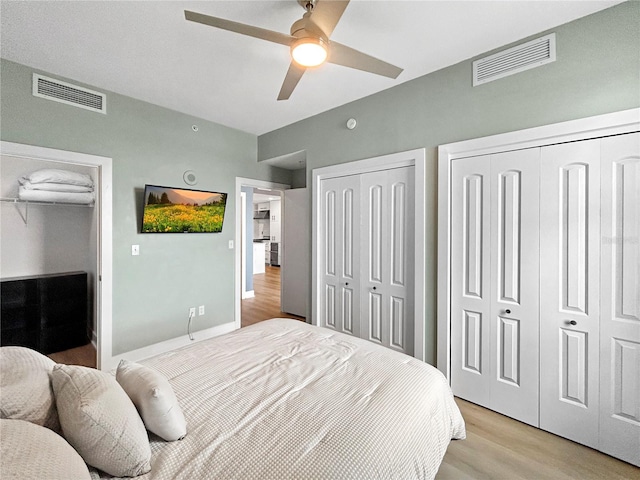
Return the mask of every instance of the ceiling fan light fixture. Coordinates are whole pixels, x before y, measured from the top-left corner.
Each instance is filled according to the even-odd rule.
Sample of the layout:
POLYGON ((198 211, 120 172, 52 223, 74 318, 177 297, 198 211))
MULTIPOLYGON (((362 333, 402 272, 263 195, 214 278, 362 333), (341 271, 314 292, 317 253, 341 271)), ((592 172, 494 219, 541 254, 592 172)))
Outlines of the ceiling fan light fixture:
POLYGON ((304 67, 314 67, 320 65, 326 61, 328 53, 327 50, 326 42, 319 38, 302 38, 294 43, 291 47, 291 54, 294 61, 304 67))

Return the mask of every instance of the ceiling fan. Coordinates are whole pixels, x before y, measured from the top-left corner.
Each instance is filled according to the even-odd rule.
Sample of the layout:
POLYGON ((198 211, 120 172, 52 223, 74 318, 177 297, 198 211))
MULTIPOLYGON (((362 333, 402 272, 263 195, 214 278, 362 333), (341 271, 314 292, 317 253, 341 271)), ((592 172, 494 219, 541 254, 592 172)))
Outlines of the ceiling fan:
POLYGON ((403 69, 336 42, 328 41, 350 0, 297 0, 299 4, 305 8, 306 12, 301 19, 293 23, 289 35, 220 18, 185 10, 185 19, 191 21, 242 34, 290 47, 292 59, 277 100, 285 100, 289 98, 307 68, 317 66, 328 62, 396 79, 403 69))

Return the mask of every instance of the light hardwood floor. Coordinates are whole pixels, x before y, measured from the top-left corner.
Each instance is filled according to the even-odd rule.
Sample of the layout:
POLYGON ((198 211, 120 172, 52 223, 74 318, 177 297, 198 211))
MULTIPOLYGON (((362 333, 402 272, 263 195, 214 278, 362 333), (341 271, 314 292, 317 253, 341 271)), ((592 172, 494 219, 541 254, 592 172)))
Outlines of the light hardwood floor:
POLYGON ((451 441, 436 479, 440 480, 497 479, 512 480, 570 480, 640 480, 640 469, 589 448, 527 425, 460 399, 456 399, 466 423, 467 439, 462 441, 451 441))
POLYGON ((259 274, 253 275, 253 281, 255 297, 242 300, 241 309, 241 326, 243 327, 251 325, 258 322, 272 318, 291 318, 303 321, 305 318, 290 314, 281 311, 280 299, 281 271, 280 267, 266 266, 266 270, 264 274, 259 274))

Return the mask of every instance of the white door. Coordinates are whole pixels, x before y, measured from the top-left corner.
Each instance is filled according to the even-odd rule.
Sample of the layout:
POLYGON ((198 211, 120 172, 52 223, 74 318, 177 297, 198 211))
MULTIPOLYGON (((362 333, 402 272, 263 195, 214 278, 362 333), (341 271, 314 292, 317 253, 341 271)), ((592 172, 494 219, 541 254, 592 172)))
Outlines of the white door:
POLYGON ((285 190, 283 203, 284 207, 282 219, 283 233, 282 268, 281 272, 282 280, 282 311, 304 317, 308 315, 307 308, 310 259, 308 201, 308 192, 306 188, 285 190))
POLYGON ((491 404, 490 325, 491 298, 490 293, 490 192, 490 155, 454 160, 451 167, 451 369, 451 386, 455 395, 488 408, 493 408, 491 404))
POLYGON ((361 337, 413 356, 414 337, 413 298, 414 294, 413 243, 414 236, 413 221, 414 175, 415 167, 404 167, 359 175, 361 182, 362 231, 360 237, 361 271, 361 321, 361 337))
POLYGON ((538 311, 539 211, 538 166, 539 148, 456 160, 452 164, 452 277, 451 322, 452 342, 451 373, 452 389, 456 395, 532 425, 538 424, 538 311))
POLYGON ((321 192, 322 238, 320 242, 321 251, 319 264, 322 272, 321 297, 322 305, 319 325, 360 337, 360 181, 360 177, 355 175, 325 179, 321 183, 321 192))
POLYGON ((540 381, 540 427, 546 430, 597 449, 598 439, 598 415, 600 284, 600 154, 599 139, 544 147, 541 154, 541 282, 540 381))
POLYGON ((490 195, 491 215, 490 320, 490 360, 492 367, 491 386, 492 408, 506 415, 532 425, 538 426, 539 348, 539 164, 540 150, 536 148, 491 155, 491 176, 490 195))
POLYGON ((636 133, 602 139, 601 151, 602 211, 601 233, 602 237, 601 260, 600 351, 600 450, 640 467, 640 134, 636 133))

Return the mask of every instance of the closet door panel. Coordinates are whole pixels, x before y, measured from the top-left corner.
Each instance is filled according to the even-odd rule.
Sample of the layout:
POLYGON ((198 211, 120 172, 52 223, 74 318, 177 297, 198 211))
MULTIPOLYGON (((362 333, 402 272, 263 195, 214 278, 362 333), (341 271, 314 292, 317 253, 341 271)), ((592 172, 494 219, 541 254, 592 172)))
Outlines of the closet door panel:
POLYGON ((601 146, 602 201, 601 320, 600 428, 600 450, 640 467, 640 133, 603 138, 601 146))
POLYGON ((491 388, 492 376, 490 358, 490 237, 490 155, 453 160, 451 174, 451 230, 451 279, 452 287, 451 310, 451 386, 455 395, 491 409, 491 388))
POLYGON ((359 180, 358 176, 347 176, 322 180, 321 193, 323 205, 323 229, 321 267, 323 272, 321 325, 341 332, 359 336, 360 332, 360 302, 359 298, 360 288, 359 232, 359 203, 360 199, 359 180))
POLYGON ((598 446, 599 379, 600 253, 600 139, 543 147, 541 151, 540 228, 541 234, 540 297, 540 427, 562 436, 594 448, 598 446))
POLYGON ((413 202, 413 177, 414 167, 405 167, 361 175, 361 200, 363 207, 362 242, 362 256, 367 259, 362 263, 363 334, 364 338, 413 356, 413 297, 414 293, 413 266, 407 253, 413 251, 413 202))
POLYGON ((538 426, 538 395, 539 373, 538 369, 539 309, 539 284, 538 280, 539 260, 539 148, 523 150, 491 155, 491 290, 490 314, 491 318, 491 349, 490 358, 495 372, 492 384, 492 408, 504 414, 532 425, 538 426))

